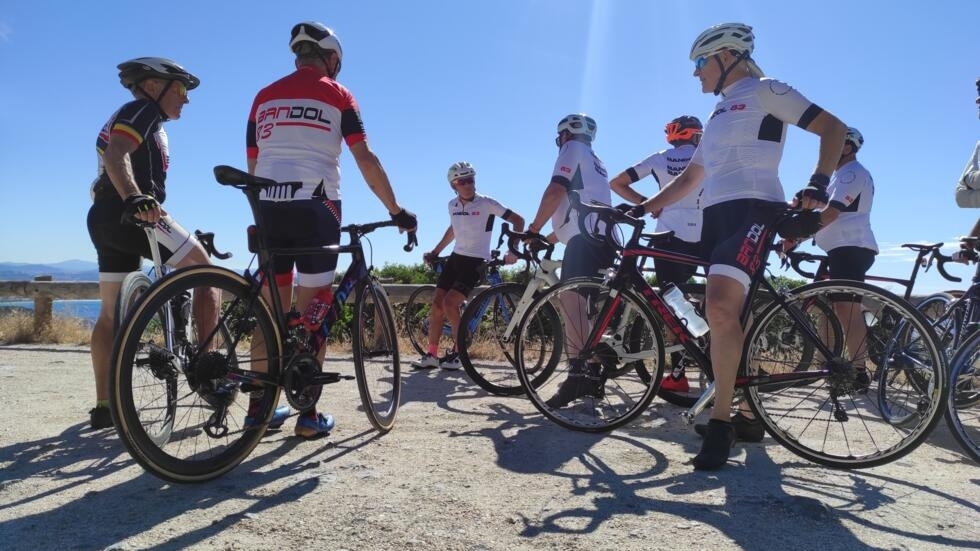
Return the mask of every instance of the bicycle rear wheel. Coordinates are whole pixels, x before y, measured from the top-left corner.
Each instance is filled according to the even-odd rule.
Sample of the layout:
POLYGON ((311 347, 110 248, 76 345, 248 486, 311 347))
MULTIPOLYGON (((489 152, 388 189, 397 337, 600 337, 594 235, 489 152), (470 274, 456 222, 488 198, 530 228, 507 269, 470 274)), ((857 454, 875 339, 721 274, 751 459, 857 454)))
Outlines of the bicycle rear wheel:
POLYGON ((387 432, 393 427, 400 401, 400 368, 398 346, 393 313, 386 293, 377 280, 372 277, 369 282, 359 285, 356 296, 354 326, 352 330, 355 374, 363 407, 371 424, 380 432, 387 432))
POLYGON ((118 332, 130 311, 146 290, 148 289, 152 282, 146 274, 140 271, 128 273, 122 282, 117 300, 114 323, 114 334, 118 332))
POLYGON ((915 306, 932 324, 937 337, 947 356, 947 359, 951 359, 960 343, 964 342, 970 336, 965 333, 967 317, 968 301, 961 301, 957 302, 955 297, 948 293, 937 293, 925 297, 915 306))
POLYGON ((150 286, 115 339, 110 376, 110 408, 119 437, 135 460, 153 475, 176 483, 200 482, 216 478, 238 465, 256 447, 277 405, 280 390, 277 384, 281 343, 274 317, 246 279, 226 269, 213 266, 195 266, 174 272, 150 286), (211 331, 199 331, 207 336, 205 342, 198 342, 198 331, 184 331, 184 338, 175 338, 171 305, 186 299, 189 294, 213 290, 219 295, 219 325, 211 331), (245 388, 234 375, 244 370, 254 370, 259 364, 271 374, 245 388), (252 391, 261 407, 252 412, 252 423, 246 426, 250 395, 252 391))
POLYGON ((980 463, 980 333, 976 333, 960 347, 951 362, 950 393, 947 401, 945 413, 946 421, 954 436, 968 456, 980 463))
MULTIPOLYGON (((495 395, 506 396, 520 395, 523 391, 515 366, 515 343, 521 320, 517 317, 527 310, 519 307, 526 287, 516 283, 505 283, 493 286, 481 292, 469 302, 461 317, 458 347, 460 360, 469 377, 483 389, 495 395)), ((558 315, 553 308, 542 308, 527 331, 527 335, 531 340, 524 344, 524 354, 528 364, 527 369, 535 373, 535 378, 547 378, 554 369, 561 357, 561 341, 559 332, 557 343, 555 332, 550 329, 559 325, 558 315)))
POLYGON ((643 412, 657 393, 663 368, 663 338, 661 324, 637 293, 629 289, 621 290, 613 297, 602 281, 594 278, 574 278, 552 288, 535 300, 521 324, 516 347, 518 376, 524 390, 535 407, 550 420, 569 429, 588 432, 608 431, 624 425, 643 412), (558 313, 559 324, 552 329, 553 339, 562 338, 561 360, 550 376, 542 377, 535 369, 538 354, 527 354, 528 342, 533 342, 532 320, 543 318, 547 309, 558 313), (599 336, 589 340, 594 329, 599 336))
MULTIPOLYGON (((811 461, 836 468, 866 468, 890 462, 912 451, 928 437, 945 405, 946 389, 945 359, 927 320, 905 301, 886 291, 861 282, 830 280, 799 287, 789 294, 787 308, 774 302, 757 317, 747 333, 742 369, 749 382, 745 393, 751 407, 773 438, 792 452, 811 461), (831 305, 846 340, 850 334, 855 341, 864 333, 853 353, 829 341, 825 331, 806 331, 792 314, 806 312, 805 303, 816 300, 831 305), (822 339, 830 357, 815 346, 808 365, 803 365, 802 348, 770 346, 786 328, 797 326, 793 331, 808 340, 822 339), (892 422, 887 411, 915 402, 915 411, 902 425, 892 422), (882 351, 876 365, 873 361, 852 362, 852 356, 861 359, 875 348, 874 339, 886 339, 876 347, 882 351), (865 326, 868 320, 889 320, 890 329, 865 326), (922 387, 921 392, 908 383, 913 380, 922 387)), ((803 318, 816 329, 812 315, 803 318)))
MULTIPOLYGON (((428 349, 428 337, 431 307, 435 294, 436 289, 435 285, 425 285, 415 290, 410 296, 405 306, 404 317, 405 332, 415 351, 420 355, 427 353, 428 349)), ((438 350, 452 350, 454 341, 444 328, 440 333, 438 350)))

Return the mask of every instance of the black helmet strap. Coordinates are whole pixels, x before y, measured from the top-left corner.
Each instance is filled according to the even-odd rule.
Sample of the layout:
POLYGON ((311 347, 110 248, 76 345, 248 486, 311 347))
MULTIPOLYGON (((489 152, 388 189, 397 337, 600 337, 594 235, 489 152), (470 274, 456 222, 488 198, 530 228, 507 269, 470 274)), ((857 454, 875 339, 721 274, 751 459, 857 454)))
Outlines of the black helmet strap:
POLYGON ((721 61, 719 54, 715 54, 713 57, 718 64, 720 71, 719 79, 713 92, 714 95, 719 95, 724 87, 727 77, 732 70, 742 61, 748 58, 750 53, 746 50, 737 55, 734 62, 726 68, 721 61))

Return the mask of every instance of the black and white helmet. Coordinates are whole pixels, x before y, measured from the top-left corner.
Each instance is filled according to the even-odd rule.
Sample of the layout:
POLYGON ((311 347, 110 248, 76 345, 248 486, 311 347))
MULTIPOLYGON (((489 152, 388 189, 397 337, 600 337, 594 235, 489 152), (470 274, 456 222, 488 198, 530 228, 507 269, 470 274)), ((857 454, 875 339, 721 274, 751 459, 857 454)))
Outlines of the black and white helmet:
POLYGON ((447 177, 450 183, 453 183, 456 179, 471 177, 475 177, 476 173, 475 169, 472 164, 466 161, 460 161, 453 164, 448 170, 447 177))
POLYGON ((845 138, 845 143, 850 142, 854 147, 855 151, 859 150, 863 145, 864 141, 863 135, 855 128, 851 127, 847 127, 845 138))
POLYGON ((330 28, 318 22, 302 22, 295 25, 291 31, 290 48, 294 53, 298 45, 305 42, 309 42, 318 46, 322 50, 335 51, 342 60, 342 48, 338 37, 330 28))
POLYGON ((126 61, 118 65, 120 81, 125 88, 131 89, 144 80, 151 78, 156 78, 168 80, 180 80, 189 91, 199 86, 200 80, 177 63, 169 59, 158 57, 143 57, 126 61))
POLYGON ((597 130, 597 126, 595 120, 589 116, 583 113, 574 113, 566 116, 558 122, 557 131, 559 134, 563 131, 567 131, 576 136, 585 136, 590 144, 595 138, 597 130))

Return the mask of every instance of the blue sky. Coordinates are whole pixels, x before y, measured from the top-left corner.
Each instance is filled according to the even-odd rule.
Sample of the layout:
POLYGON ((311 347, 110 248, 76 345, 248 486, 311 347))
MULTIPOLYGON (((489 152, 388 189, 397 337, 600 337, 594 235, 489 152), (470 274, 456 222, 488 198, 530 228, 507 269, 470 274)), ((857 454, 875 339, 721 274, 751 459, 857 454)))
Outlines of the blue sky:
MULTIPOLYGON (((256 90, 292 70, 288 31, 299 20, 319 20, 337 31, 345 51, 340 79, 357 97, 371 144, 387 170, 401 203, 419 215, 421 248, 404 254, 401 235, 378 233, 374 239, 374 264, 418 262, 448 226, 446 169, 456 160, 469 160, 478 168, 477 187, 528 218, 533 216, 557 154, 553 141, 557 121, 569 112, 585 111, 599 122, 595 148, 612 175, 665 146, 663 124, 679 114, 694 114, 706 120, 716 99, 701 92, 687 56, 693 38, 711 24, 735 20, 753 25, 757 37, 755 58, 768 75, 784 80, 864 134, 867 142, 859 157, 877 181, 873 223, 882 251, 871 273, 907 277, 912 258, 898 247, 902 242, 956 242, 980 213, 956 208, 952 190, 980 134, 975 103, 980 2, 863 2, 828 0, 807 3, 762 1, 538 0, 300 2, 101 2, 97 3, 9 0, 0 7, 0 103, 4 106, 0 131, 0 261, 39 262, 96 258, 85 227, 89 186, 96 173, 95 137, 109 115, 131 96, 118 84, 116 64, 137 56, 173 57, 202 79, 181 119, 167 124, 171 151, 167 207, 186 228, 215 231, 218 245, 236 253, 226 265, 240 267, 248 264, 244 230, 251 218, 242 194, 214 183, 211 168, 219 163, 245 167, 244 138, 247 114, 256 90)), ((790 129, 780 175, 790 194, 806 182, 816 162, 817 138, 795 127, 790 129)), ((345 221, 384 219, 386 211, 367 189, 349 153, 342 158, 345 221)), ((919 282, 918 293, 966 285, 945 283, 931 271, 919 282)), ((957 266, 952 271, 968 279, 971 269, 957 266)), ((652 191, 653 179, 646 179, 636 189, 652 191)))

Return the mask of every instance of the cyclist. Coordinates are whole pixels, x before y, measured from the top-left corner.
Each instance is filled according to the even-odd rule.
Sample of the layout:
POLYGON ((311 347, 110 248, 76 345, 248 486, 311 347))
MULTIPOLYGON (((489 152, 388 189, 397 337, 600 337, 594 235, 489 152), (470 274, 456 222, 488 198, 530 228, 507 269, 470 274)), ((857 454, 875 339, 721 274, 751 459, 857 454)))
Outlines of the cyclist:
MULTIPOLYGON (((416 216, 400 206, 378 157, 369 147, 357 104, 352 94, 336 80, 342 61, 342 47, 333 30, 317 22, 300 22, 291 29, 289 46, 295 57, 296 70, 259 91, 249 113, 246 137, 247 164, 250 173, 280 182, 281 186, 263 192, 260 209, 268 225, 269 244, 273 247, 305 247, 338 244, 340 239, 341 203, 339 161, 342 141, 346 143, 365 181, 402 230, 415 231, 416 216)), ((337 255, 319 255, 277 256, 275 263, 276 283, 284 308, 293 304, 293 267, 297 269, 295 305, 301 313, 318 294, 326 303, 333 299, 330 290, 337 262, 337 255)), ((328 434, 335 424, 333 416, 320 413, 314 408, 299 414, 294 432, 302 438, 316 438, 328 434)), ((251 406, 257 406, 261 398, 253 393, 251 406)), ((276 410, 275 422, 284 406, 276 410)), ((324 358, 325 350, 320 350, 320 361, 324 358)))
MULTIPOLYGON (((879 252, 870 221, 870 214, 874 198, 874 183, 870 173, 857 159, 857 153, 864 143, 864 138, 856 128, 847 126, 843 151, 828 189, 829 201, 827 207, 821 210, 817 222, 821 228, 814 235, 816 245, 825 251, 828 257, 828 273, 830 278, 863 281, 879 252)), ((868 351, 861 346, 866 336, 866 326, 860 309, 851 307, 846 301, 836 300, 833 305, 843 327, 854 330, 848 331, 845 339, 854 364, 858 366, 860 380, 866 386, 869 381, 864 366, 868 351)), ((812 232, 800 218, 784 224, 780 229, 780 235, 791 240, 808 237, 812 232)))
MULTIPOLYGON (((630 185, 651 174, 661 188, 682 172, 691 159, 703 133, 703 125, 697 117, 682 114, 665 125, 666 140, 673 148, 657 152, 622 172, 610 181, 610 188, 622 198, 635 204, 642 202, 647 198, 633 189, 630 185)), ((658 216, 656 232, 673 232, 673 236, 662 239, 655 244, 659 247, 694 256, 699 256, 702 218, 699 202, 704 188, 700 186, 681 200, 664 208, 658 216)), ((695 274, 696 266, 655 258, 654 265, 658 283, 662 288, 669 283, 681 287, 695 274)), ((683 352, 674 352, 671 356, 671 373, 661 381, 661 388, 675 392, 688 392, 689 387, 681 360, 683 352)))
MULTIPOLYGON (((633 213, 656 212, 679 200, 703 183, 702 257, 710 262, 706 291, 706 310, 711 333, 711 359, 715 375, 716 395, 701 450, 693 459, 695 469, 712 470, 724 467, 736 438, 730 411, 744 336, 739 316, 752 278, 758 275, 765 264, 762 244, 771 234, 776 216, 785 208, 785 195, 777 172, 789 123, 820 136, 818 163, 808 185, 799 192, 802 207, 811 210, 827 203, 827 186, 842 149, 846 128, 839 120, 781 81, 766 78, 751 56, 755 44, 751 27, 740 23, 725 23, 708 28, 695 39, 689 57, 695 64, 694 76, 700 80, 703 92, 722 96, 705 128, 703 138, 687 169, 633 213)), ((794 215, 812 223, 813 213, 794 215)))
MULTIPOLYGON (((980 208, 980 142, 978 142, 975 147, 973 154, 965 168, 959 180, 955 190, 955 197, 958 206, 962 208, 980 208)), ((975 237, 980 237, 980 220, 979 218, 968 235, 975 237)), ((976 104, 980 107, 980 78, 976 80, 977 92, 976 104)))
MULTIPOLYGON (((187 93, 201 84, 198 78, 173 61, 165 58, 143 57, 118 64, 120 82, 135 98, 121 106, 102 128, 97 137, 98 175, 91 188, 92 203, 87 216, 88 232, 96 250, 99 270, 100 311, 91 336, 91 353, 96 389, 96 407, 89 412, 91 429, 99 429, 113 426, 108 406, 108 377, 117 299, 123 279, 129 272, 140 270, 141 257, 152 258, 145 231, 127 221, 135 219, 154 224, 162 261, 171 266, 180 267, 210 262, 201 244, 171 217, 162 207, 166 197, 166 173, 169 162, 168 138, 162 123, 180 118, 183 106, 189 102, 187 93)), ((201 337, 204 329, 213 328, 217 318, 217 296, 202 289, 194 295, 193 311, 201 337), (204 320, 214 320, 211 324, 199 323, 204 320)))
MULTIPOLYGON (((597 129, 595 119, 583 113, 574 113, 563 118, 558 122, 556 142, 559 152, 550 181, 543 194, 536 214, 528 230, 539 235, 543 225, 550 218, 555 236, 565 247, 560 276, 562 281, 579 276, 597 276, 599 272, 611 266, 614 260, 614 250, 595 244, 580 233, 577 212, 570 207, 568 194, 575 190, 584 204, 594 200, 609 204, 611 196, 606 169, 592 147, 597 129)), ((573 316, 566 316, 566 355, 571 358, 568 378, 562 382, 556 395, 545 402, 548 406, 554 408, 562 407, 583 396, 594 395, 601 389, 599 363, 588 363, 576 357, 582 344, 579 340, 586 321, 573 316)), ((580 304, 563 304, 563 310, 567 313, 584 311, 580 304)))
MULTIPOLYGON (((523 231, 525 221, 522 217, 493 198, 476 192, 475 169, 467 160, 455 163, 448 169, 447 178, 456 195, 447 205, 451 223, 441 239, 433 249, 422 256, 429 263, 451 242, 455 241, 453 251, 439 277, 431 308, 427 352, 418 360, 411 363, 414 368, 422 369, 438 367, 458 371, 462 366, 456 346, 441 358, 437 357, 439 337, 442 331, 444 320, 448 318, 454 336, 459 329, 460 306, 480 280, 482 263, 490 259, 490 245, 495 217, 499 217, 513 224, 515 231, 523 231)), ((508 264, 517 260, 512 253, 506 254, 508 264)))

